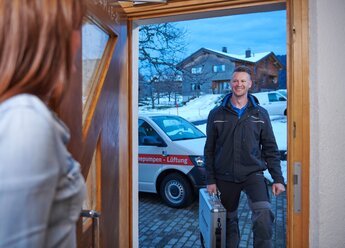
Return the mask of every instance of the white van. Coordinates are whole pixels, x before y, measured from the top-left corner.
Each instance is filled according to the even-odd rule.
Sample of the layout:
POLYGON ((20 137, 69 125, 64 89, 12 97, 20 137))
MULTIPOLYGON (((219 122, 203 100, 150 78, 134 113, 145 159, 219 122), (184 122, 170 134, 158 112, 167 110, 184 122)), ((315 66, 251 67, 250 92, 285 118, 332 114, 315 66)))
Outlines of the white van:
POLYGON ((251 94, 254 95, 258 100, 260 105, 266 109, 268 111, 269 115, 286 115, 287 111, 287 98, 281 93, 277 91, 270 91, 268 92, 263 92, 255 93, 251 94))
POLYGON ((187 206, 193 202, 195 195, 200 187, 205 187, 206 182, 204 162, 203 159, 203 152, 206 139, 205 134, 198 129, 191 123, 181 117, 173 115, 159 115, 140 115, 138 120, 139 156, 138 154, 139 174, 139 191, 144 192, 151 192, 160 194, 165 203, 169 206, 178 208, 187 206))

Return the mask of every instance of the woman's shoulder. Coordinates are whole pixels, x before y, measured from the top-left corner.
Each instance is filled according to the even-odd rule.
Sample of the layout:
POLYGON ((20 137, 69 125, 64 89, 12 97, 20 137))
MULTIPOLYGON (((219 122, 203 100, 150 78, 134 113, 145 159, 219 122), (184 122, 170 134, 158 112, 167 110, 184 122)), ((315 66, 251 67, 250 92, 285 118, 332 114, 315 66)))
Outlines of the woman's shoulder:
POLYGON ((3 130, 16 128, 18 132, 22 131, 29 130, 34 133, 36 131, 45 131, 49 130, 54 132, 57 131, 64 136, 69 136, 68 129, 64 125, 46 105, 46 104, 37 97, 33 95, 27 94, 21 94, 10 98, 0 104, 0 116, 2 117, 0 121, 0 127, 5 128, 1 130, 3 130), (18 130, 19 126, 23 128, 23 130, 18 130))
POLYGON ((40 115, 45 118, 51 118, 51 115, 49 110, 47 106, 36 96, 28 94, 21 94, 14 96, 6 100, 0 104, 0 113, 2 116, 7 115, 9 115, 13 113, 26 113, 26 112, 33 115, 40 115))

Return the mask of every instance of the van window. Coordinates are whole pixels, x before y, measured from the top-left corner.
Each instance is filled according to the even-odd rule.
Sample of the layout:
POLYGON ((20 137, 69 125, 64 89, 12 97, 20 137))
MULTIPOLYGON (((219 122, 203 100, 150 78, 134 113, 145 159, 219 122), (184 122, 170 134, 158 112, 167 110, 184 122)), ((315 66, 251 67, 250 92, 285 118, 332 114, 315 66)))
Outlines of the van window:
POLYGON ((269 102, 285 101, 287 100, 281 95, 276 93, 275 93, 268 93, 269 102))
POLYGON ((139 145, 153 145, 157 144, 162 143, 162 140, 158 133, 146 122, 143 120, 139 119, 138 122, 138 134, 139 142, 138 140, 139 145))
POLYGON ((180 140, 193 139, 202 138, 206 136, 198 129, 192 124, 184 119, 178 116, 154 116, 156 117, 152 117, 152 119, 167 135, 173 141, 180 140))
POLYGON ((286 98, 287 98, 287 90, 285 89, 278 89, 280 90, 276 90, 281 94, 286 98))

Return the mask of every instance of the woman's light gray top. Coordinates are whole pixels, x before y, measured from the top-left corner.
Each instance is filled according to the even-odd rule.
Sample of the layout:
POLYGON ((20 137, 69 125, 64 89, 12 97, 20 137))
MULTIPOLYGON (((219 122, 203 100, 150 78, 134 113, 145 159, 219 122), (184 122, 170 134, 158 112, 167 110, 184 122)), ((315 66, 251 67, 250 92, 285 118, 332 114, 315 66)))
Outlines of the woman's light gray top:
POLYGON ((80 167, 67 150, 66 145, 69 140, 69 132, 65 126, 46 106, 43 102, 33 95, 23 94, 11 98, 0 104, 0 247, 19 247, 31 247, 35 248, 44 247, 76 247, 76 238, 75 225, 80 213, 85 194, 85 187, 84 180, 80 172, 80 167))

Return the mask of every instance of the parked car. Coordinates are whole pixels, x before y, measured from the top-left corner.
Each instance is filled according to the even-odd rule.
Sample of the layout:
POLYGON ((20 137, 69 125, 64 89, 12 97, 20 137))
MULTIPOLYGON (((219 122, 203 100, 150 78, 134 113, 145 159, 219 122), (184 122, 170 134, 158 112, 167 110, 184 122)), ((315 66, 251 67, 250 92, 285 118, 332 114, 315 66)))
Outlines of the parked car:
POLYGON ((204 133, 202 132, 191 123, 181 117, 173 115, 140 115, 138 120, 139 156, 138 154, 139 174, 139 191, 157 193, 161 196, 163 200, 168 206, 178 208, 187 206, 192 203, 199 188, 205 187, 206 181, 203 153, 206 137, 204 133))
POLYGON ((287 89, 280 89, 276 91, 283 95, 287 98, 287 89))
POLYGON ((266 109, 268 111, 269 115, 286 115, 287 111, 287 98, 281 93, 277 91, 268 91, 270 92, 265 92, 253 93, 253 94, 258 100, 260 105, 266 109))

